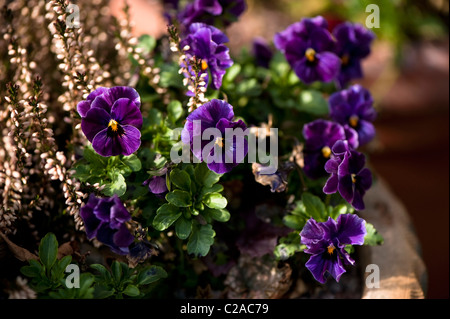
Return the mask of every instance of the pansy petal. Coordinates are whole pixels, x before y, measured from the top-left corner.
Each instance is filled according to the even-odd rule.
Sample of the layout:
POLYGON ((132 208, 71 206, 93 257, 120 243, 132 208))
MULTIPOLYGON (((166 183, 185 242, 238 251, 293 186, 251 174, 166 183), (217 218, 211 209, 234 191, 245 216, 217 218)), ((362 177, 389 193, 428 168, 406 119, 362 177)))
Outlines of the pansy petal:
POLYGON ((364 245, 364 238, 366 234, 365 220, 361 218, 354 214, 340 214, 337 219, 337 238, 342 245, 364 245))
POLYGON ((122 224, 118 231, 113 235, 113 243, 119 247, 129 247, 134 240, 133 236, 124 224, 122 224))
POLYGON ((141 144, 141 133, 136 127, 128 125, 121 126, 123 127, 124 133, 122 136, 118 136, 117 138, 121 146, 122 151, 121 155, 128 156, 132 154, 139 149, 139 148, 141 144))
POLYGON ((139 129, 141 129, 143 121, 142 113, 136 104, 131 100, 127 98, 121 98, 116 100, 113 105, 111 111, 111 117, 115 120, 121 125, 131 125, 139 129))
POLYGON ((365 168, 361 170, 358 175, 358 188, 359 188, 365 191, 369 189, 372 185, 372 175, 371 171, 367 168, 365 168))
POLYGON ((337 78, 340 69, 341 63, 339 58, 334 53, 328 52, 323 52, 317 55, 318 63, 316 67, 316 71, 319 76, 318 79, 324 82, 329 82, 337 78))
POLYGON ((364 191, 357 189, 355 189, 353 199, 351 203, 352 206, 355 210, 360 211, 365 209, 365 205, 363 199, 363 193, 364 191))
POLYGON ((133 101, 134 104, 139 108, 141 104, 141 102, 139 94, 134 88, 126 86, 116 86, 116 87, 109 88, 111 89, 106 93, 108 95, 111 102, 116 101, 119 99, 123 98, 127 98, 133 101))
POLYGON ((77 104, 77 111, 82 118, 86 116, 86 114, 89 110, 91 107, 91 101, 82 101, 77 104))
POLYGON ((108 129, 106 128, 95 135, 94 139, 92 141, 92 145, 95 151, 100 155, 104 157, 116 156, 121 154, 122 150, 120 145, 115 138, 108 135, 108 129))
POLYGON ((326 182, 323 188, 323 192, 326 194, 332 194, 337 192, 338 188, 338 178, 337 174, 332 174, 326 182))
POLYGON ((325 234, 323 229, 319 223, 312 218, 310 218, 305 225, 302 230, 300 234, 301 239, 301 243, 307 245, 307 246, 311 244, 316 243, 322 240, 325 234))
POLYGON ((165 174, 164 176, 156 176, 152 177, 148 187, 149 187, 150 192, 154 194, 162 194, 168 191, 165 174))
POLYGON ((352 203, 354 194, 353 188, 353 184, 352 180, 351 175, 346 175, 339 177, 339 181, 338 190, 341 195, 347 202, 352 203))
POLYGON ((374 125, 370 122, 364 120, 360 120, 359 123, 358 133, 360 146, 366 144, 372 140, 375 136, 376 132, 374 125))
POLYGON ((108 124, 110 120, 110 115, 103 109, 92 107, 86 114, 86 115, 81 121, 81 128, 83 132, 89 141, 92 142, 95 136, 101 131, 107 128, 108 124))

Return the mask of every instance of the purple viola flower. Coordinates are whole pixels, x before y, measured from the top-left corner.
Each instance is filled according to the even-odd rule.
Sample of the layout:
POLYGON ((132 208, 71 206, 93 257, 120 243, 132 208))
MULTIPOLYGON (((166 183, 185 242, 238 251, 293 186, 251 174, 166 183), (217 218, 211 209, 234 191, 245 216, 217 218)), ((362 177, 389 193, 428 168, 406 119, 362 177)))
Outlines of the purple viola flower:
POLYGON ((327 173, 324 169, 325 164, 332 154, 332 150, 331 149, 338 140, 348 140, 351 146, 354 148, 358 147, 357 142, 357 133, 352 128, 343 126, 335 122, 319 119, 304 125, 303 130, 303 135, 305 139, 304 152, 304 171, 307 176, 312 179, 316 179, 327 175, 327 173))
POLYGON ((323 190, 325 194, 330 194, 335 193, 338 191, 344 199, 348 202, 357 210, 363 210, 365 206, 363 201, 363 197, 366 192, 372 185, 372 175, 369 169, 364 167, 366 160, 364 154, 358 152, 350 148, 347 141, 341 141, 336 142, 332 149, 333 156, 329 159, 325 165, 325 170, 331 174, 324 187, 323 190))
POLYGON ((334 53, 335 47, 335 43, 330 32, 327 29, 327 22, 323 17, 319 16, 314 18, 306 18, 290 26, 285 30, 275 35, 274 40, 275 45, 285 56, 287 60, 296 74, 304 83, 309 84, 315 81, 330 82, 336 78, 339 72, 341 62, 338 56, 334 53))
POLYGON ((205 161, 209 169, 219 174, 227 173, 243 161, 248 152, 248 143, 244 135, 247 128, 245 124, 242 120, 232 121, 234 117, 233 107, 225 101, 214 99, 193 111, 188 117, 183 130, 181 134, 182 142, 189 145, 195 157, 201 161, 205 161))
POLYGON ((146 180, 143 184, 144 185, 148 185, 149 191, 159 197, 163 197, 166 192, 168 192, 167 184, 166 180, 166 176, 168 172, 168 169, 169 168, 165 167, 158 171, 157 175, 155 175, 146 180))
POLYGON ((266 40, 262 38, 258 37, 253 40, 252 47, 252 52, 254 57, 255 57, 257 65, 262 66, 260 67, 268 68, 271 60, 273 56, 273 52, 266 40))
MULTIPOLYGON (((229 41, 228 37, 223 32, 216 28, 202 23, 194 23, 189 28, 189 34, 181 42, 181 47, 187 46, 190 48, 186 52, 187 57, 192 57, 194 56, 202 61, 202 71, 207 74, 210 73, 212 79, 211 84, 213 89, 218 90, 222 85, 222 80, 227 68, 231 67, 233 64, 229 54, 229 50, 224 43, 229 41)), ((209 76, 204 80, 208 81, 209 76)))
POLYGON ((129 253, 129 246, 134 242, 134 237, 130 232, 126 226, 126 222, 130 220, 131 216, 117 195, 109 198, 98 198, 91 194, 86 204, 80 210, 80 216, 83 220, 86 233, 88 239, 98 238, 97 240, 110 247, 112 251, 118 254, 125 255, 129 253))
POLYGON ((106 157, 120 155, 131 155, 140 147, 141 129, 143 121, 140 109, 140 98, 138 93, 132 87, 118 87, 106 88, 100 87, 91 93, 85 101, 81 101, 77 106, 77 110, 81 117, 81 127, 83 132, 92 145, 95 151, 102 156, 106 157))
POLYGON ((373 106, 374 101, 369 91, 364 88, 360 85, 353 85, 347 89, 335 93, 330 96, 329 101, 330 116, 335 121, 343 125, 348 125, 354 129, 355 129, 358 134, 359 145, 363 145, 371 141, 375 135, 375 128, 372 122, 376 119, 377 114, 373 106))
POLYGON ((232 22, 237 21, 238 17, 246 10, 247 6, 245 0, 194 0, 194 2, 188 4, 178 15, 178 19, 182 25, 188 26, 194 23, 199 22, 220 27, 228 27, 232 22))
POLYGON ((336 221, 330 217, 326 222, 317 222, 312 218, 308 220, 300 234, 301 238, 301 243, 308 247, 304 252, 312 255, 305 265, 310 271, 317 281, 324 284, 330 275, 338 282, 342 274, 346 272, 344 265, 353 265, 355 261, 350 256, 345 250, 346 245, 364 245, 364 238, 366 234, 365 221, 354 214, 340 214, 336 221))
POLYGON ((375 34, 371 31, 367 29, 362 25, 345 22, 336 26, 333 30, 333 34, 337 41, 335 53, 341 58, 341 69, 338 76, 338 80, 342 88, 350 81, 353 79, 363 78, 363 74, 361 66, 361 60, 367 57, 371 51, 371 43, 375 38, 375 34))

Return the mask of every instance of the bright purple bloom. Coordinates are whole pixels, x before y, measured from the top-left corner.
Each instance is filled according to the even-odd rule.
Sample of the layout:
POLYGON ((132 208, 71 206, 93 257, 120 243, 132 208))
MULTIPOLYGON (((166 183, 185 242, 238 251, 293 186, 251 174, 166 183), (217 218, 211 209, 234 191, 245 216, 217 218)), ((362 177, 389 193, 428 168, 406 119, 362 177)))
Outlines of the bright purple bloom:
POLYGON ((303 126, 303 135, 305 139, 304 152, 304 173, 310 178, 315 179, 328 175, 324 169, 325 164, 332 154, 331 148, 339 140, 348 140, 353 149, 358 147, 357 140, 357 135, 356 131, 349 127, 345 127, 337 123, 321 119, 318 119, 303 126))
POLYGON ((227 36, 223 32, 216 28, 202 23, 194 23, 189 28, 189 33, 183 41, 181 41, 181 47, 189 46, 189 50, 185 51, 188 57, 195 57, 202 60, 202 71, 206 73, 209 71, 212 79, 212 87, 217 90, 221 87, 223 77, 226 73, 226 69, 232 66, 233 62, 230 57, 228 47, 223 44, 229 41, 227 36))
POLYGON ((356 210, 363 210, 365 206, 363 201, 363 197, 366 192, 372 185, 372 176, 370 170, 364 167, 366 160, 364 154, 358 152, 350 148, 347 141, 339 141, 332 147, 333 156, 329 159, 325 165, 325 170, 331 174, 324 187, 323 190, 325 194, 330 194, 335 193, 338 191, 344 199, 350 203, 356 210))
POLYGON ((125 255, 129 253, 129 246, 134 242, 134 237, 130 232, 126 226, 126 222, 130 220, 131 216, 117 195, 109 198, 98 198, 91 194, 86 204, 80 210, 80 215, 84 223, 84 226, 88 240, 95 237, 104 244, 110 247, 112 251, 118 254, 125 255))
POLYGON ((257 65, 262 66, 260 67, 268 68, 271 60, 273 56, 273 54, 272 50, 266 40, 262 38, 258 37, 253 40, 252 49, 253 56, 255 57, 257 65))
POLYGON ((233 22, 237 21, 238 17, 246 10, 247 6, 245 0, 194 0, 194 2, 187 5, 182 12, 178 15, 178 19, 182 25, 188 26, 193 23, 200 22, 221 27, 229 26, 233 22))
POLYGON ((241 162, 242 162, 248 152, 248 143, 244 136, 247 127, 241 119, 236 122, 232 121, 234 117, 233 107, 225 101, 214 99, 193 111, 188 117, 183 130, 181 134, 182 142, 189 145, 193 153, 196 158, 207 163, 209 169, 219 174, 226 173, 230 171, 241 162), (229 134, 229 131, 237 134, 229 134))
POLYGON ((348 125, 357 131, 358 135, 359 145, 363 145, 371 141, 375 135, 375 128, 372 122, 376 119, 377 114, 373 106, 374 101, 369 91, 359 85, 353 85, 347 89, 335 93, 330 96, 329 101, 330 116, 335 121, 343 125, 348 125))
POLYGON ((155 175, 148 179, 142 184, 144 185, 148 185, 149 191, 154 194, 158 196, 162 196, 168 191, 166 179, 166 175, 168 171, 167 167, 164 167, 159 171, 157 175, 155 175))
POLYGON ((366 233, 365 222, 363 219, 354 214, 340 214, 336 221, 330 217, 326 222, 318 222, 311 218, 307 222, 300 234, 301 238, 301 243, 308 247, 304 252, 312 255, 305 265, 310 271, 316 280, 323 284, 330 274, 338 283, 342 274, 346 272, 344 265, 353 265, 355 261, 350 256, 345 250, 346 245, 363 245, 366 233))
POLYGON ((340 67, 340 59, 335 53, 335 43, 330 33, 327 29, 327 22, 323 17, 319 16, 314 18, 306 18, 290 26, 285 30, 275 35, 274 40, 275 45, 285 56, 287 60, 296 74, 304 83, 309 84, 315 81, 329 82, 335 79, 338 75, 340 67))
POLYGON ((334 28, 333 33, 337 41, 335 53, 341 58, 341 69, 338 78, 341 87, 344 87, 350 80, 355 79, 362 78, 363 74, 361 66, 361 60, 367 57, 371 51, 371 44, 375 37, 375 35, 371 30, 366 29, 363 25, 347 22, 340 24, 334 28))
POLYGON ((95 151, 102 156, 106 157, 120 155, 130 155, 136 151, 140 146, 141 129, 143 121, 140 109, 140 98, 138 93, 132 87, 121 87, 105 88, 101 87, 90 93, 86 101, 81 101, 77 106, 78 112, 82 118, 81 123, 81 127, 83 132, 92 145, 95 151))

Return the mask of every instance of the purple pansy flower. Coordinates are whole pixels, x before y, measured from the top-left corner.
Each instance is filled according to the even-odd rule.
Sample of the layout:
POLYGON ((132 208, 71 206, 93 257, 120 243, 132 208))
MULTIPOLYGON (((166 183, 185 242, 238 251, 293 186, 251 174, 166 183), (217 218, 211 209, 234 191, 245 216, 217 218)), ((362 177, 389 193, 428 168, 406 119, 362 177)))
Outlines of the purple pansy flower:
POLYGON ((345 22, 336 26, 333 31, 333 34, 337 41, 335 53, 341 58, 341 69, 338 78, 341 87, 345 86, 350 80, 355 79, 362 78, 363 74, 361 66, 361 60, 369 55, 371 51, 371 44, 375 37, 375 34, 371 31, 367 29, 362 25, 345 22))
POLYGON ((337 123, 321 119, 318 119, 303 126, 303 135, 305 139, 304 154, 304 173, 310 178, 315 179, 328 175, 324 169, 325 164, 332 154, 331 148, 339 140, 348 140, 353 149, 358 147, 357 135, 356 131, 349 127, 345 127, 337 123))
POLYGON ((187 4, 183 11, 178 14, 178 19, 182 25, 188 26, 193 23, 200 22, 221 27, 229 26, 232 22, 237 21, 238 18, 247 8, 245 0, 194 0, 194 2, 187 4))
POLYGON ((143 184, 144 185, 148 185, 149 191, 159 197, 163 197, 166 192, 168 191, 166 179, 166 176, 168 172, 168 168, 167 167, 163 167, 162 169, 158 171, 157 175, 155 175, 146 180, 143 184))
MULTIPOLYGON (((233 62, 230 57, 228 48, 223 44, 229 41, 228 37, 223 32, 216 28, 202 23, 194 23, 189 28, 189 34, 181 42, 181 47, 189 46, 189 50, 185 51, 188 57, 195 57, 202 60, 202 71, 206 73, 209 71, 212 79, 212 87, 217 90, 221 87, 223 77, 226 73, 226 69, 232 66, 233 62)), ((205 82, 208 81, 209 77, 205 78, 205 82)))
POLYGON ((363 197, 366 192, 372 185, 372 176, 370 170, 364 167, 366 162, 364 154, 358 152, 350 148, 347 141, 337 141, 332 150, 333 156, 329 159, 325 165, 325 170, 331 174, 324 187, 323 190, 325 194, 330 194, 335 193, 338 191, 344 199, 350 203, 356 210, 363 210, 365 206, 363 201, 363 197))
POLYGON ((306 18, 290 26, 285 30, 275 35, 274 40, 275 45, 285 56, 287 60, 296 74, 304 83, 309 84, 315 81, 329 82, 335 79, 339 73, 340 65, 340 59, 335 53, 335 43, 330 33, 327 29, 327 22, 323 17, 319 16, 314 18, 306 18))
POLYGON ((240 120, 233 122, 234 114, 232 106, 226 102, 221 100, 213 99, 193 111, 188 117, 183 130, 181 134, 182 142, 189 145, 193 153, 196 158, 207 163, 209 169, 219 174, 226 173, 230 171, 241 162, 242 162, 248 152, 248 143, 243 134, 247 128, 244 122, 240 120), (238 134, 228 134, 227 131, 231 131, 238 134), (209 133, 207 129, 212 129, 209 133), (208 146, 211 148, 204 150, 208 146), (217 135, 208 134, 213 133, 217 135))
POLYGON ((140 139, 141 135, 140 131, 143 121, 140 109, 140 98, 138 93, 132 87, 118 87, 106 88, 100 87, 88 95, 87 99, 78 103, 77 108, 78 112, 82 118, 81 123, 81 127, 83 132, 92 145, 95 151, 102 156, 106 157, 120 155, 130 155, 138 149, 141 143, 140 139))
POLYGON ((313 218, 309 219, 300 234, 301 238, 301 243, 308 247, 304 252, 312 255, 305 265, 310 271, 316 280, 324 284, 330 274, 338 283, 342 274, 346 272, 344 265, 353 265, 354 261, 345 250, 345 245, 363 245, 366 233, 365 222, 363 219, 353 214, 340 214, 336 221, 330 217, 326 222, 316 222, 313 218))
POLYGON ((129 253, 129 246, 134 242, 134 237, 130 232, 126 226, 126 222, 130 220, 131 216, 117 195, 109 198, 98 198, 91 194, 86 204, 80 210, 80 216, 84 222, 84 226, 88 239, 92 239, 95 237, 104 244, 110 247, 112 251, 118 254, 125 255, 129 253))
POLYGON ((333 120, 344 125, 348 125, 357 131, 358 135, 359 144, 363 145, 371 141, 375 135, 375 128, 372 122, 376 119, 377 114, 373 106, 374 101, 369 91, 364 88, 360 85, 354 85, 346 89, 332 94, 329 99, 329 103, 330 115, 333 120))
POLYGON ((271 60, 273 56, 273 54, 272 50, 266 40, 262 38, 258 37, 253 40, 252 47, 252 52, 254 57, 255 57, 257 65, 262 66, 260 67, 268 68, 271 60))

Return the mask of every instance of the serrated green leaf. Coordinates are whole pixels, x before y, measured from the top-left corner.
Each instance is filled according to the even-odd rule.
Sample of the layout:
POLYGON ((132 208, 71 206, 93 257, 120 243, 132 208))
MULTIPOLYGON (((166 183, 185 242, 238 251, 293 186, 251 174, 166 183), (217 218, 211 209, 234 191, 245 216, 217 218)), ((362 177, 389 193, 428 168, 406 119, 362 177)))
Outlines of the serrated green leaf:
POLYGON ((145 269, 138 274, 137 281, 136 281, 138 285, 147 285, 152 283, 155 282, 160 279, 167 278, 167 272, 162 268, 158 266, 150 266, 145 269))
POLYGON ((174 123, 179 119, 181 118, 184 112, 181 102, 177 101, 178 100, 174 100, 170 102, 168 106, 168 115, 170 120, 174 123))
POLYGON ((178 238, 182 239, 183 240, 188 238, 191 232, 192 228, 192 220, 189 220, 183 217, 181 217, 176 221, 175 226, 175 232, 178 238))
POLYGON ((187 245, 187 250, 189 254, 192 254, 198 257, 200 256, 203 257, 207 255, 210 249, 210 247, 214 242, 215 233, 210 224, 205 225, 200 225, 193 229, 187 245))
POLYGON ((141 170, 142 166, 140 159, 135 155, 137 154, 132 154, 128 156, 124 156, 122 159, 122 162, 130 168, 133 172, 137 172, 141 170))
POLYGON ((304 204, 306 213, 309 216, 320 222, 326 221, 327 213, 326 214, 326 209, 324 204, 320 198, 309 193, 306 192, 302 194, 302 203, 304 204))
POLYGON ((191 181, 190 177, 188 173, 179 169, 175 169, 170 172, 170 179, 173 184, 177 187, 184 191, 188 191, 189 193, 191 186, 191 181))
POLYGON ((364 245, 374 246, 381 245, 384 243, 384 239, 377 231, 372 224, 368 223, 366 223, 366 231, 367 231, 366 235, 364 239, 364 245))
POLYGON ((166 195, 166 200, 171 204, 178 207, 188 207, 192 205, 192 199, 190 193, 180 190, 176 189, 166 195))
POLYGON ((124 294, 128 296, 133 297, 139 296, 140 292, 139 288, 134 285, 130 285, 132 284, 128 285, 127 286, 123 292, 124 294))
POLYGON ((119 197, 124 195, 126 191, 126 184, 125 179, 122 174, 117 174, 114 176, 114 180, 110 183, 106 184, 106 185, 102 192, 105 195, 110 197, 114 195, 118 195, 119 197))
POLYGON ((210 208, 215 209, 219 209, 226 208, 227 204, 227 200, 224 196, 219 193, 210 193, 206 195, 205 195, 203 199, 203 203, 210 208))
POLYGON ((220 179, 221 175, 214 172, 210 170, 204 162, 198 164, 195 168, 194 173, 196 182, 208 188, 212 187, 212 185, 216 184, 220 179))
POLYGON ((57 259, 58 247, 58 242, 55 235, 52 233, 47 233, 41 241, 39 247, 39 256, 42 263, 48 270, 52 268, 52 267, 55 263, 57 259))
POLYGON ((164 204, 157 210, 157 214, 154 219, 152 224, 155 229, 161 231, 165 230, 166 229, 172 225, 181 215, 182 214, 181 210, 177 207, 171 204, 164 204))

